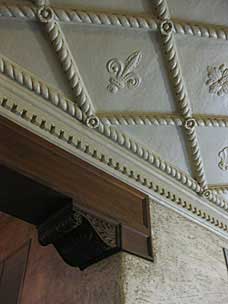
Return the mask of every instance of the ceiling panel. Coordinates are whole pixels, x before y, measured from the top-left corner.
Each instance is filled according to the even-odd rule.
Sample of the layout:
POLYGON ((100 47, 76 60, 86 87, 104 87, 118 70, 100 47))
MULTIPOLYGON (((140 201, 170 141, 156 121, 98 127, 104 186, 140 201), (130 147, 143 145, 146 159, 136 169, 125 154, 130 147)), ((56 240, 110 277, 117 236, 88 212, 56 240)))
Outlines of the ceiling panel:
POLYGON ((180 0, 167 0, 172 15, 183 20, 192 20, 197 21, 224 25, 228 25, 227 15, 228 7, 228 2, 225 0, 180 0))
POLYGON ((219 83, 223 73, 219 68, 224 63, 224 70, 228 65, 228 45, 227 41, 211 39, 205 39, 194 37, 190 37, 178 36, 176 40, 179 55, 182 66, 183 75, 186 85, 194 113, 214 114, 221 115, 228 114, 228 92, 222 96, 218 96, 218 93, 221 87, 219 83), (216 68, 215 77, 209 85, 208 81, 210 78, 208 75, 208 67, 212 68, 216 68), (216 90, 211 92, 210 85, 216 82, 219 84, 216 90))
POLYGON ((42 25, 31 22, 23 22, 14 20, 10 22, 4 19, 0 19, 0 36, 2 43, 0 43, 0 53, 21 66, 35 74, 51 85, 62 90, 68 97, 72 96, 68 83, 62 72, 61 65, 60 65, 44 30, 42 25))
POLYGON ((64 25, 63 30, 75 60, 76 61, 85 84, 88 88, 89 93, 97 111, 107 112, 114 111, 167 112, 171 112, 175 111, 175 106, 170 89, 157 36, 155 33, 140 32, 140 36, 137 31, 106 30, 82 26, 76 27, 72 25, 64 25), (129 89, 127 85, 127 81, 123 81, 123 87, 113 94, 107 89, 111 75, 107 68, 107 64, 110 60, 115 59, 122 62, 125 67, 127 58, 136 52, 140 53, 141 58, 138 64, 131 71, 138 76, 141 81, 139 86, 129 89))
POLYGON ((162 158, 166 160, 174 166, 191 175, 190 167, 187 154, 186 147, 184 143, 184 137, 181 128, 176 127, 156 126, 120 126, 117 128, 127 134, 138 142, 142 143, 146 147, 151 150, 162 158))

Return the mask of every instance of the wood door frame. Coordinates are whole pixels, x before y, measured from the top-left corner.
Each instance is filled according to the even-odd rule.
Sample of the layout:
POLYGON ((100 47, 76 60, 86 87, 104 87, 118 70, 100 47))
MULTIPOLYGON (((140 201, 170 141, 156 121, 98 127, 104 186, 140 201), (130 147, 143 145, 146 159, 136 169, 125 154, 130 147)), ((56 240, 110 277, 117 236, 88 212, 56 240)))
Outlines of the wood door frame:
POLYGON ((44 185, 69 197, 81 207, 92 212, 99 215, 114 221, 123 227, 125 237, 121 240, 123 244, 122 249, 132 253, 152 260, 151 231, 149 205, 147 196, 143 193, 139 191, 77 157, 69 153, 7 119, 0 115, 0 163, 7 167, 16 171, 44 185))

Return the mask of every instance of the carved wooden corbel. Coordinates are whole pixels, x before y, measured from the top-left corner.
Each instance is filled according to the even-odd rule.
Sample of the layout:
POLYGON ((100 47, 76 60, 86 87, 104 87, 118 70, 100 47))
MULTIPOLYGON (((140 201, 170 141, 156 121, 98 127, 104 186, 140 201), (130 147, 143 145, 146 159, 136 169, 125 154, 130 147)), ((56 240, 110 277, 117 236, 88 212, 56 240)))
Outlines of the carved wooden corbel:
POLYGON ((38 227, 39 243, 44 246, 51 244, 53 244, 66 263, 72 266, 81 268, 81 270, 94 263, 121 250, 121 240, 120 225, 109 219, 99 217, 80 208, 75 204, 71 203, 50 217, 42 224, 38 227))
POLYGON ((142 255, 140 254, 141 246, 143 242, 137 232, 130 229, 130 227, 126 227, 110 218, 99 215, 80 207, 75 203, 68 203, 65 207, 50 217, 42 224, 38 228, 39 241, 41 245, 46 246, 50 244, 53 244, 58 252, 66 263, 74 267, 78 267, 82 270, 92 264, 120 251, 125 251, 133 253, 148 259, 152 261, 152 255, 151 248, 149 249, 147 258, 142 250, 142 255), (138 247, 139 251, 138 252, 134 251, 134 247, 138 247), (136 237, 133 237, 134 233, 136 237))

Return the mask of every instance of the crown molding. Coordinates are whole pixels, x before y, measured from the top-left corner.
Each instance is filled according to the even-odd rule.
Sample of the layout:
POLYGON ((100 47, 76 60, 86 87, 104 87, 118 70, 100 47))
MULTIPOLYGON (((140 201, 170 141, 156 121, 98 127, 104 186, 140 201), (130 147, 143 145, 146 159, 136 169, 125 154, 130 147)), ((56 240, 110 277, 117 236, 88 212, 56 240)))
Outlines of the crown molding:
POLYGON ((39 103, 39 100, 35 100, 31 106, 30 96, 23 95, 16 97, 17 103, 11 100, 1 102, 0 111, 0 115, 16 123, 69 152, 99 168, 130 185, 142 191, 152 199, 165 206, 174 210, 193 221, 203 226, 228 240, 228 214, 223 212, 216 206, 183 187, 178 183, 164 175, 155 168, 148 166, 132 156, 123 149, 115 147, 108 142, 104 142, 104 138, 81 124, 76 122, 74 119, 62 114, 55 110, 51 104, 39 103))

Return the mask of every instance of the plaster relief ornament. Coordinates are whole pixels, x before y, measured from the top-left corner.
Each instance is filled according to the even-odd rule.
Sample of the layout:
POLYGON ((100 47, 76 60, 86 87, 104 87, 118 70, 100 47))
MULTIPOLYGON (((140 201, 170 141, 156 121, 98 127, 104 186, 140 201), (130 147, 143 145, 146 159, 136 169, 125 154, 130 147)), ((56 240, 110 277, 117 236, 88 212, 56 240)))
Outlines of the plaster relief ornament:
POLYGON ((228 171, 228 147, 225 147, 224 149, 220 151, 218 155, 220 159, 220 161, 218 165, 221 170, 228 171))
POLYGON ((142 60, 142 54, 140 51, 136 51, 133 53, 123 62, 121 60, 114 58, 108 61, 106 67, 108 72, 110 73, 109 84, 107 87, 110 93, 116 93, 121 89, 125 88, 126 86, 128 89, 137 88, 141 84, 141 80, 140 76, 135 73, 134 71, 142 60))
POLYGON ((225 68, 225 65, 223 64, 218 67, 214 67, 210 66, 208 68, 208 78, 209 78, 206 83, 208 86, 209 84, 209 92, 212 94, 217 94, 218 96, 222 96, 226 94, 228 94, 228 68, 225 68))

